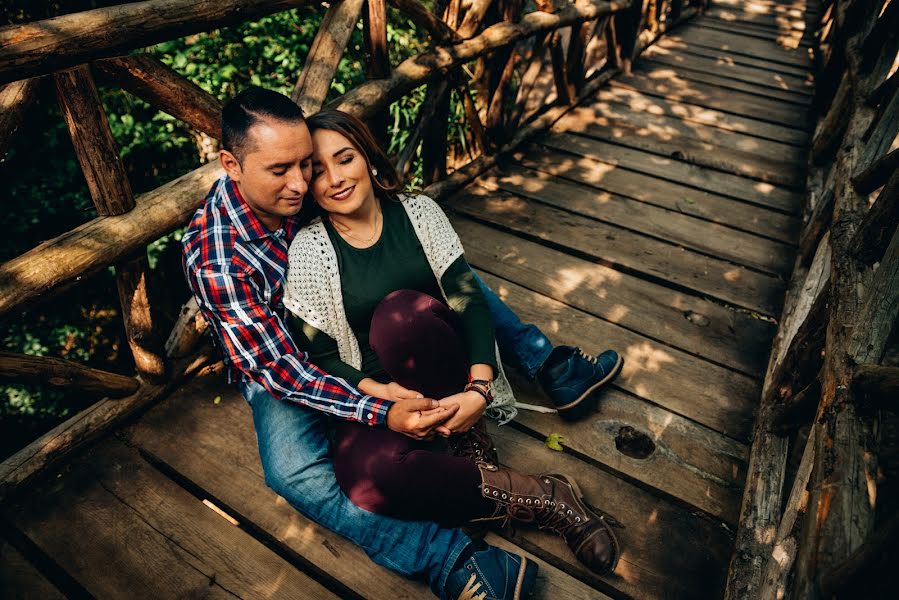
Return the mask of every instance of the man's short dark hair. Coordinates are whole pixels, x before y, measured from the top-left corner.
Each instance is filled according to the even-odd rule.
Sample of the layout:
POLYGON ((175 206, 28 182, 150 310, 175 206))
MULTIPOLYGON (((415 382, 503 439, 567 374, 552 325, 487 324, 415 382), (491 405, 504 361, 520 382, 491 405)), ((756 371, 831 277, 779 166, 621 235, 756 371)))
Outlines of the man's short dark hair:
POLYGON ((252 126, 261 120, 270 119, 294 123, 304 121, 304 116, 299 106, 286 96, 277 92, 257 87, 250 87, 239 94, 225 104, 222 113, 222 148, 230 152, 239 160, 243 160, 247 153, 253 150, 249 143, 248 133, 252 126))

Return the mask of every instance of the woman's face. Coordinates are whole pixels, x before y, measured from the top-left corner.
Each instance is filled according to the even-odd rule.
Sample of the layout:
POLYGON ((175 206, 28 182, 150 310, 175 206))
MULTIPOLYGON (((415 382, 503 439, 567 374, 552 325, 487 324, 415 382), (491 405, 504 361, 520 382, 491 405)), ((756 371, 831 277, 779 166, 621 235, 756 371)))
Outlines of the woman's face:
POLYGON ((375 200, 369 168, 364 156, 349 139, 337 132, 320 128, 312 134, 313 146, 312 179, 310 183, 310 190, 314 199, 322 209, 329 213, 347 215, 355 213, 375 200))

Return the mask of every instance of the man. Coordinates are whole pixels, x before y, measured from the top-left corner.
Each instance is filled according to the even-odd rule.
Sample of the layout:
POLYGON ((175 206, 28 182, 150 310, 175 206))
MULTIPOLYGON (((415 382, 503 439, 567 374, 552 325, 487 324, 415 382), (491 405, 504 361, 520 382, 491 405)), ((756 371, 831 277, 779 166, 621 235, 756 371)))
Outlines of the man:
MULTIPOLYGON (((374 561, 407 576, 425 576, 436 596, 452 598, 484 592, 495 598, 518 598, 529 591, 536 576, 536 565, 522 557, 472 542, 463 532, 427 523, 401 521, 369 513, 353 505, 339 489, 328 454, 327 416, 383 426, 418 439, 449 431, 440 428, 457 410, 399 388, 392 400, 373 398, 310 364, 293 343, 283 322, 282 287, 287 267, 287 249, 301 223, 298 217, 311 175, 312 140, 299 108, 283 95, 253 87, 230 101, 223 110, 221 163, 227 174, 215 183, 182 239, 187 280, 224 353, 231 381, 236 383, 252 408, 260 455, 268 485, 307 517, 359 544, 374 561)), ((534 326, 525 326, 490 292, 502 351, 533 377, 537 377, 565 415, 595 405, 595 391, 616 374, 621 362, 617 355, 604 353, 598 361, 574 348, 555 348, 534 326)))

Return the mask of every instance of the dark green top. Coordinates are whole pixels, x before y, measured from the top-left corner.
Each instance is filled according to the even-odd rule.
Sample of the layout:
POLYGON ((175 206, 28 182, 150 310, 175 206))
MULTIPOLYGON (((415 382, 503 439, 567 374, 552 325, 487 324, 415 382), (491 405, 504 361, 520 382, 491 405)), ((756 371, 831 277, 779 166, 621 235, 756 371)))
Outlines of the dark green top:
MULTIPOLYGON (((340 276, 344 307, 348 322, 359 344, 362 357, 362 369, 358 370, 341 360, 336 341, 294 315, 290 315, 290 326, 294 341, 309 353, 310 361, 332 375, 343 378, 354 386, 367 376, 384 382, 383 369, 368 342, 371 318, 379 302, 391 292, 402 289, 416 290, 443 301, 440 288, 406 211, 399 201, 382 201, 383 223, 381 238, 369 248, 361 249, 351 246, 335 230, 326 218, 324 224, 336 254, 340 276)), ((496 373, 495 336, 492 319, 485 299, 464 256, 459 256, 442 275, 441 282, 450 308, 459 315, 465 344, 471 364, 490 364, 496 373)))

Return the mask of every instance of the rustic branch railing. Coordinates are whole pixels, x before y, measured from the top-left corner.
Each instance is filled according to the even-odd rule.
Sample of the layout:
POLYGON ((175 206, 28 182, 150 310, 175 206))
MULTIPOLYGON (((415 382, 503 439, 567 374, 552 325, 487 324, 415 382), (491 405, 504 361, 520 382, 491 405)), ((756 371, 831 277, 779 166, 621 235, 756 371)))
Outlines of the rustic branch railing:
MULTIPOLYGON (((152 291, 147 289, 146 245, 184 225, 221 170, 217 163, 208 164, 134 199, 97 93, 94 75, 104 84, 118 86, 215 139, 219 134, 222 103, 158 60, 146 54, 117 55, 156 43, 299 6, 304 0, 148 0, 0 29, 0 83, 9 82, 0 89, 0 151, 4 151, 42 79, 53 81, 99 217, 0 265, 0 317, 9 318, 31 303, 59 293, 92 274, 114 264, 126 331, 139 379, 43 359, 33 362, 15 355, 0 355, 0 371, 6 378, 32 379, 37 369, 56 376, 52 383, 126 398, 103 400, 4 461, 0 470, 1 497, 68 452, 159 397, 211 358, 208 347, 195 350, 205 326, 194 304, 188 302, 164 346, 153 315, 152 291)), ((309 114, 325 103, 337 66, 361 15, 365 33, 367 81, 330 103, 369 121, 382 138, 386 133, 385 115, 390 103, 424 84, 430 85, 413 133, 396 161, 405 172, 420 150, 430 194, 440 198, 495 164, 497 155, 550 126, 574 103, 591 94, 678 18, 690 18, 699 8, 677 0, 667 3, 659 18, 645 19, 643 13, 656 5, 627 0, 540 1, 538 11, 523 15, 520 0, 474 0, 465 9, 460 1, 437 2, 433 14, 417 0, 391 0, 390 4, 411 18, 431 40, 430 49, 393 67, 388 60, 386 29, 388 14, 384 0, 338 0, 330 4, 291 97, 309 114), (452 93, 457 94, 467 123, 468 164, 447 152, 446 126, 452 93), (530 107, 544 69, 551 68, 558 84, 555 106, 530 107), (476 60, 474 81, 464 69, 476 60), (510 90, 513 81, 519 82, 515 95, 510 90)))
MULTIPOLYGON (((859 573, 879 556, 886 539, 876 532, 875 511, 877 504, 877 412, 869 409, 895 397, 897 367, 881 365, 890 332, 894 330, 899 312, 899 161, 896 156, 899 130, 899 98, 894 73, 899 47, 899 1, 824 1, 824 17, 818 33, 819 69, 816 102, 822 114, 813 139, 804 230, 777 337, 774 342, 753 439, 736 544, 727 583, 727 598, 829 598, 838 589, 851 589, 861 597, 859 573), (790 435, 804 448, 785 506, 782 502, 790 435), (880 189, 869 208, 869 194, 880 189)), ((895 519, 883 525, 895 532, 895 519)))

